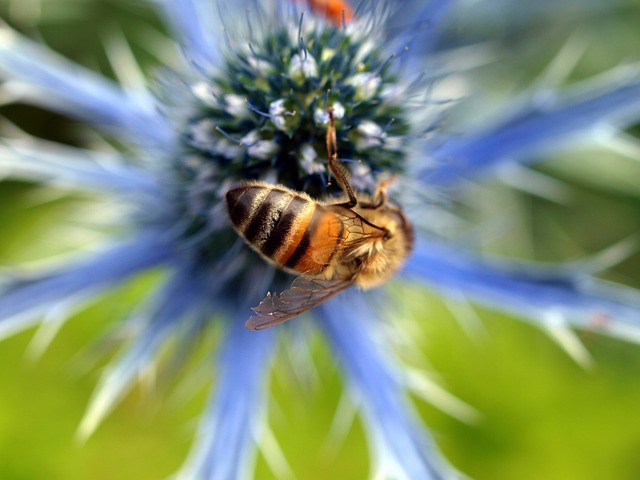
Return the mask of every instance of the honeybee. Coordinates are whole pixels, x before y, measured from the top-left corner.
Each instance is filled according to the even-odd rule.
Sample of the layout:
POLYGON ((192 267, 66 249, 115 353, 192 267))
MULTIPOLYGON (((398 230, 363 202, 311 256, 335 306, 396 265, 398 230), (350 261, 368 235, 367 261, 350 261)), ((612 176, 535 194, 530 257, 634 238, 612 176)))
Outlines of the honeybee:
POLYGON ((292 190, 286 187, 251 180, 226 192, 226 204, 228 213, 235 230, 243 237, 247 244, 268 261, 285 271, 299 274, 289 289, 279 295, 268 293, 259 305, 253 308, 256 315, 248 319, 245 326, 252 330, 261 330, 283 323, 310 309, 352 285, 368 289, 382 284, 398 271, 410 253, 413 245, 413 228, 401 209, 388 201, 387 190, 391 180, 381 181, 373 195, 356 194, 350 182, 348 171, 338 159, 334 113, 328 109, 330 122, 327 133, 328 168, 344 192, 343 196, 326 201, 316 201, 305 193, 292 190))

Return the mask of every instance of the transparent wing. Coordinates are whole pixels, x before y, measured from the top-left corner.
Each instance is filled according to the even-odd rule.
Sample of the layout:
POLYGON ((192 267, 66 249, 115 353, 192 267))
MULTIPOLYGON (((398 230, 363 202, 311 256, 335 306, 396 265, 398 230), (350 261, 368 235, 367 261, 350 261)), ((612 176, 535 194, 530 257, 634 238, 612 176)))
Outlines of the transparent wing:
POLYGON ((343 262, 349 262, 360 256, 368 254, 376 242, 384 238, 388 235, 388 231, 371 223, 352 210, 338 205, 331 205, 325 208, 333 210, 340 218, 340 222, 342 227, 341 235, 341 239, 338 246, 331 245, 324 248, 314 248, 311 254, 318 263, 322 263, 327 258, 338 258, 343 262))
POLYGON ((352 285, 352 280, 335 279, 331 280, 315 279, 310 279, 304 276, 300 276, 293 281, 291 287, 279 295, 269 292, 259 305, 253 309, 257 315, 249 318, 245 325, 249 330, 263 330, 280 324, 291 319, 323 302, 352 285))

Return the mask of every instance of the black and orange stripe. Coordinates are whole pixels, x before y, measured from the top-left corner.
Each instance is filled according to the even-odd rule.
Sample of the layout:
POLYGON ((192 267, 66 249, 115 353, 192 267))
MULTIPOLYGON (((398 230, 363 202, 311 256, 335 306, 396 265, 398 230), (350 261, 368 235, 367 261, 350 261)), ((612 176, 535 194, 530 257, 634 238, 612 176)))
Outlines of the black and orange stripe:
POLYGON ((326 268, 339 244, 343 240, 344 228, 340 219, 336 214, 309 198, 286 188, 266 185, 256 182, 243 185, 229 190, 226 194, 227 207, 230 218, 235 228, 251 247, 284 269, 310 274, 319 274, 326 268))

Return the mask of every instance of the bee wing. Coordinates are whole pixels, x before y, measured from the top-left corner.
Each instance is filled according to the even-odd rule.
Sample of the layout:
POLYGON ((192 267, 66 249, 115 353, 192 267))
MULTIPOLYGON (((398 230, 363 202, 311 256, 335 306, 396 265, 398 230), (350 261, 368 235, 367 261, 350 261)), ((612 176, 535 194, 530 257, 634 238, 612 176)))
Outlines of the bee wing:
POLYGON ((317 279, 310 279, 304 276, 300 276, 293 281, 291 287, 279 295, 269 292, 259 305, 253 309, 257 315, 249 318, 245 325, 248 330, 263 330, 280 324, 291 319, 325 301, 353 284, 351 280, 335 279, 331 280, 317 279))
POLYGON ((317 263, 329 263, 330 259, 334 259, 338 258, 342 261, 350 261, 357 257, 367 253, 376 242, 387 235, 388 231, 372 224, 353 211, 340 206, 329 206, 340 218, 341 225, 340 238, 337 245, 328 245, 324 247, 314 247, 310 254, 317 263))

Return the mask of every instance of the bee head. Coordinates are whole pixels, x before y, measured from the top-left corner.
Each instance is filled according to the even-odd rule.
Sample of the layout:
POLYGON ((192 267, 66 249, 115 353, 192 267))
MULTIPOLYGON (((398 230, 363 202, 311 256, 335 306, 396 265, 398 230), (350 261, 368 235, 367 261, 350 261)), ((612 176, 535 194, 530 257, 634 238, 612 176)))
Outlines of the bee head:
POLYGON ((375 218, 371 219, 372 223, 385 230, 384 236, 370 249, 369 254, 362 258, 357 277, 354 282, 363 289, 371 288, 384 283, 400 269, 412 251, 414 234, 412 225, 402 211, 398 208, 392 208, 383 208, 376 210, 375 218))

